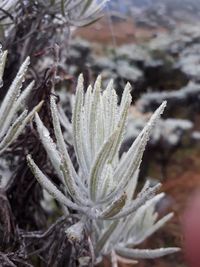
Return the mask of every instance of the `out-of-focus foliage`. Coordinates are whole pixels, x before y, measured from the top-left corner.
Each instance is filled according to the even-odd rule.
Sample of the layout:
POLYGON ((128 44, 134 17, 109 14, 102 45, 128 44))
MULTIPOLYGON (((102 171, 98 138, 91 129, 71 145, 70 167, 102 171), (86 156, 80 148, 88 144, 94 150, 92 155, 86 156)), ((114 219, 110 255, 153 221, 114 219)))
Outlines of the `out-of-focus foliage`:
POLYGON ((57 18, 62 23, 68 23, 75 26, 84 26, 89 24, 101 17, 101 12, 105 5, 109 0, 103 0, 99 2, 95 0, 47 0, 29 1, 25 0, 21 1, 17 0, 11 0, 5 1, 3 0, 0 4, 0 8, 2 13, 4 13, 4 17, 0 18, 4 22, 6 19, 6 24, 11 23, 20 16, 21 10, 26 7, 28 9, 32 8, 34 12, 40 11, 38 12, 43 15, 43 19, 45 20, 45 16, 54 15, 56 20, 57 18))

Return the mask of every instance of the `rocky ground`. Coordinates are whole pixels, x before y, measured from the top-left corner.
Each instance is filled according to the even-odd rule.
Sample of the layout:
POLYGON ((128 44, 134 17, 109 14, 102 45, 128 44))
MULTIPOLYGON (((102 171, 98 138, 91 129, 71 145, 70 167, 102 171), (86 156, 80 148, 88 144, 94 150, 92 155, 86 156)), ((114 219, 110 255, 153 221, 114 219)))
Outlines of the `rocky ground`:
POLYGON ((113 45, 113 37, 114 39, 114 43, 118 45, 130 43, 139 43, 142 41, 151 39, 157 32, 164 32, 169 31, 163 27, 147 28, 149 27, 138 27, 132 19, 122 18, 115 22, 110 24, 110 19, 107 15, 104 18, 94 24, 84 28, 78 29, 75 33, 75 35, 87 40, 93 42, 104 45, 110 44, 113 45))

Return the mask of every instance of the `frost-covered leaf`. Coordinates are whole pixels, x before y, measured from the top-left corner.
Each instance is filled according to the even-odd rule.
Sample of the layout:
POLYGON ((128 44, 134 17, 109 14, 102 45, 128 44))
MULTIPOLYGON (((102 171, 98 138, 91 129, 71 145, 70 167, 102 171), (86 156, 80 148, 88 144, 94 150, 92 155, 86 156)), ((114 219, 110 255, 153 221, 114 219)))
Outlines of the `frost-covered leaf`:
POLYGON ((116 249, 116 253, 121 256, 130 259, 152 259, 168 255, 169 254, 174 253, 180 251, 180 249, 175 247, 168 248, 152 249, 136 249, 122 248, 116 249))
MULTIPOLYGON (((34 86, 34 82, 32 82, 24 89, 22 93, 21 92, 22 87, 30 60, 28 56, 27 58, 21 66, 16 76, 7 92, 7 93, 2 102, 0 108, 0 153, 4 152, 5 149, 21 134, 24 129, 26 125, 33 117, 35 113, 41 108, 42 102, 37 105, 33 110, 28 113, 26 109, 23 111, 25 104, 26 100, 30 94, 34 86), (22 111, 20 115, 20 111, 22 111)), ((2 80, 6 61, 7 51, 5 51, 0 54, 0 85, 4 84, 2 80)))
MULTIPOLYGON (((21 66, 17 74, 8 91, 1 105, 0 110, 0 128, 2 128, 4 121, 9 113, 11 109, 11 108, 18 97, 21 91, 22 84, 23 84, 28 67, 28 66, 30 62, 30 58, 28 56, 21 66)), ((2 135, 4 134, 0 133, 2 137, 2 135)))
POLYGON ((30 155, 27 156, 27 161, 30 168, 36 178, 43 188, 58 201, 62 204, 65 205, 70 208, 77 210, 82 211, 82 208, 77 205, 70 200, 54 185, 43 173, 38 167, 32 159, 30 155))
POLYGON ((56 144, 55 144, 50 136, 48 129, 45 127, 40 118, 38 114, 36 112, 35 116, 35 120, 37 127, 38 132, 42 143, 47 153, 48 154, 52 164, 62 182, 64 179, 60 169, 61 162, 61 158, 56 148, 56 144))
POLYGON ((2 52, 1 47, 0 49, 0 87, 4 86, 3 85, 3 77, 5 66, 7 55, 7 51, 2 52))

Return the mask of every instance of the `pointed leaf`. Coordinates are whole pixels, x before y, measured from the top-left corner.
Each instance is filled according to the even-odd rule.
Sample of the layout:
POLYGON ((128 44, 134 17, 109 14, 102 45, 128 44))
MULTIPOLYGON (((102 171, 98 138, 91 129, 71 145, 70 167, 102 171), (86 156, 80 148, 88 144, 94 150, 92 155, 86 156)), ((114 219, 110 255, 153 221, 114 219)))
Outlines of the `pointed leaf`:
POLYGON ((169 254, 174 253, 180 251, 180 249, 176 247, 170 247, 168 248, 152 249, 136 249, 122 248, 118 248, 116 249, 116 253, 120 256, 130 259, 152 259, 168 255, 169 254))
POLYGON ((43 173, 38 167, 32 159, 30 155, 27 156, 27 161, 30 168, 35 177, 44 189, 51 195, 59 202, 64 205, 72 209, 78 210, 79 211, 83 211, 83 209, 79 206, 74 203, 70 200, 52 183, 43 173))

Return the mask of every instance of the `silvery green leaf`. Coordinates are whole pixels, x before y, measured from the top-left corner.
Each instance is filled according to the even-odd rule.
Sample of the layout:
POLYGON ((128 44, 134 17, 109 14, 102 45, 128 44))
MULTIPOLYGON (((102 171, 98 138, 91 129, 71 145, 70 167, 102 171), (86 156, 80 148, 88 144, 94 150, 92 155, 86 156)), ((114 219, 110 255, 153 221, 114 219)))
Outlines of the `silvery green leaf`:
POLYGON ((0 128, 2 128, 4 121, 5 120, 7 115, 10 111, 11 108, 18 97, 20 93, 23 81, 24 81, 28 66, 30 62, 30 58, 28 56, 21 66, 17 74, 8 91, 1 105, 0 110, 0 117, 1 115, 0 122, 0 128))
MULTIPOLYGON (((81 124, 82 132, 81 130, 82 139, 84 140, 83 145, 83 154, 87 168, 87 172, 89 172, 90 167, 93 160, 91 152, 90 134, 89 130, 90 120, 90 116, 92 100, 93 95, 92 94, 92 88, 93 87, 89 86, 85 95, 84 100, 84 107, 82 107, 81 118, 81 124)), ((84 179, 87 183, 88 181, 87 179, 88 177, 85 179, 84 179)))
POLYGON ((97 111, 99 104, 100 100, 101 86, 101 77, 100 74, 97 78, 97 79, 94 86, 93 93, 92 101, 91 106, 89 124, 89 135, 90 141, 91 155, 95 155, 96 153, 95 148, 95 144, 96 140, 95 140, 97 129, 96 125, 97 123, 97 111))
MULTIPOLYGON (((128 112, 131 102, 130 88, 131 88, 130 84, 127 84, 124 90, 124 91, 121 102, 121 108, 119 116, 119 120, 117 124, 117 127, 120 129, 118 133, 118 136, 116 136, 115 143, 113 144, 111 158, 111 162, 114 158, 117 153, 118 155, 119 149, 120 147, 122 142, 123 136, 125 129, 126 122, 128 114, 128 112)), ((112 113, 111 114, 112 116, 112 113)))
MULTIPOLYGON (((84 107, 83 112, 84 110, 85 126, 86 124, 85 130, 86 128, 85 137, 88 139, 87 142, 89 146, 90 149, 89 136, 89 131, 90 119, 91 107, 93 99, 92 88, 91 84, 87 89, 85 96, 84 103, 84 107)), ((90 150, 89 153, 90 155, 90 150)), ((90 160, 91 162, 91 159, 90 160)))
POLYGON ((151 188, 150 188, 146 191, 144 195, 143 195, 139 198, 137 198, 128 205, 118 214, 111 219, 119 219, 129 215, 129 214, 133 213, 142 206, 145 202, 149 200, 153 197, 160 187, 161 185, 159 184, 155 186, 151 188))
POLYGON ((169 248, 151 249, 138 249, 124 248, 120 248, 116 249, 116 253, 121 256, 130 259, 152 259, 168 255, 169 254, 174 253, 180 251, 180 249, 175 247, 169 247, 169 248))
POLYGON ((151 181, 147 180, 142 188, 143 189, 139 192, 138 197, 139 197, 145 193, 146 191, 146 189, 147 191, 150 186, 150 182, 151 181))
MULTIPOLYGON (((61 168, 62 172, 64 171, 63 176, 64 174, 65 180, 65 181, 68 185, 67 176, 68 176, 70 181, 69 182, 69 183, 74 185, 75 188, 75 179, 77 183, 78 183, 82 190, 84 190, 84 187, 81 180, 80 179, 75 170, 72 163, 67 150, 63 135, 62 134, 59 118, 59 116, 54 96, 51 96, 50 101, 52 118, 53 120, 53 125, 56 138, 59 151, 63 158, 63 162, 65 166, 64 168, 61 168)), ((60 168, 61 167, 61 163, 59 167, 60 168)), ((78 190, 77 188, 76 192, 78 190)))
MULTIPOLYGON (((136 145, 134 150, 132 153, 127 160, 129 164, 122 165, 121 163, 124 159, 124 156, 122 160, 122 161, 120 161, 114 172, 114 176, 117 182, 117 187, 106 197, 104 201, 110 201, 114 196, 119 194, 125 190, 127 186, 131 179, 135 178, 134 177, 135 172, 139 169, 142 159, 143 153, 145 149, 149 134, 147 131, 137 143, 135 142, 136 145), (119 165, 121 168, 123 169, 119 169, 119 165), (118 175, 122 174, 121 175, 121 176, 118 175)), ((126 153, 125 158, 127 155, 126 153)))
POLYGON ((21 109, 20 108, 24 106, 25 104, 25 102, 30 94, 35 84, 35 81, 33 81, 28 84, 28 85, 22 92, 19 96, 17 100, 16 101, 16 109, 17 111, 21 109))
POLYGON ((89 189, 90 191, 90 196, 92 200, 96 200, 98 185, 99 178, 102 172, 103 168, 107 162, 108 158, 109 159, 111 151, 111 148, 115 139, 118 134, 118 130, 119 132, 118 128, 108 139, 104 144, 101 149, 97 155, 95 160, 94 163, 91 168, 90 179, 89 189))
POLYGON ((100 96, 98 107, 97 105, 96 116, 95 129, 95 133, 94 140, 95 138, 94 149, 94 153, 92 152, 93 155, 96 155, 99 151, 104 142, 104 135, 103 118, 103 113, 104 111, 103 106, 102 99, 100 96))
POLYGON ((61 124, 64 127, 65 131, 65 135, 68 137, 65 137, 65 138, 70 145, 72 145, 73 141, 72 143, 72 126, 63 109, 61 107, 59 110, 59 117, 61 124))
POLYGON ((118 167, 116 170, 116 174, 119 178, 123 175, 125 168, 126 170, 128 166, 132 166, 137 164, 134 164, 133 155, 135 155, 135 151, 138 150, 140 151, 140 155, 140 157, 138 154, 139 161, 140 161, 143 154, 143 152, 149 137, 152 130, 158 120, 163 112, 166 105, 166 102, 163 102, 160 106, 154 113, 149 121, 136 139, 133 143, 132 145, 118 166, 118 167), (141 152, 139 147, 143 147, 142 151, 141 152))
POLYGON ((99 214, 98 218, 105 219, 111 218, 117 214, 122 210, 126 203, 127 197, 126 193, 123 193, 120 197, 113 201, 103 212, 99 214))
POLYGON ((37 126, 37 130, 39 134, 40 138, 41 141, 47 153, 52 164, 55 169, 58 176, 63 183, 64 183, 64 179, 62 173, 60 169, 61 162, 61 158, 56 148, 56 146, 51 137, 50 136, 48 129, 45 127, 38 114, 36 112, 35 117, 35 121, 37 126))
POLYGON ((153 233, 150 229, 155 226, 154 224, 157 218, 157 214, 155 212, 155 207, 158 202, 164 197, 164 193, 161 193, 156 195, 156 196, 149 200, 134 213, 130 215, 125 219, 124 234, 124 242, 129 243, 129 241, 134 244, 139 244, 141 243, 144 236, 146 236, 146 238, 151 234, 149 233, 153 233))
MULTIPOLYGON (((123 263, 121 264, 133 265, 138 263, 138 261, 132 259, 128 259, 120 256, 115 253, 116 257, 118 262, 123 263)), ((112 267, 114 267, 113 265, 112 267)))
POLYGON ((100 236, 98 241, 97 242, 95 249, 96 253, 99 253, 104 247, 104 246, 109 239, 112 234, 116 228, 119 222, 120 221, 115 220, 117 221, 113 221, 103 233, 101 233, 101 236, 100 236))
POLYGON ((117 104, 118 100, 118 96, 117 96, 116 92, 113 87, 113 80, 111 80, 108 84, 106 88, 103 92, 102 99, 102 106, 103 104, 102 110, 102 114, 101 112, 103 119, 102 126, 104 129, 104 133, 105 137, 108 137, 112 132, 115 129, 119 114, 118 113, 118 108, 117 104))
POLYGON ((127 204, 128 202, 130 203, 132 201, 136 188, 138 180, 139 172, 139 168, 138 171, 137 169, 133 175, 132 179, 130 179, 129 183, 128 183, 126 191, 127 195, 127 204))
POLYGON ((68 164, 66 159, 64 158, 63 157, 60 167, 62 172, 65 180, 65 183, 67 187, 69 193, 76 202, 81 204, 85 206, 90 204, 91 202, 87 200, 84 194, 77 185, 74 179, 71 171, 68 164))
POLYGON ((1 50, 0 65, 0 87, 2 87, 3 83, 3 77, 5 66, 7 55, 7 51, 2 52, 1 50))
POLYGON ((20 95, 16 101, 15 101, 10 109, 10 110, 7 114, 4 120, 3 124, 1 128, 0 135, 3 136, 4 136, 12 122, 15 117, 17 113, 24 104, 25 101, 28 96, 31 92, 33 88, 34 84, 34 81, 28 85, 20 95))
POLYGON ((21 134, 28 122, 33 118, 35 113, 39 111, 43 103, 43 101, 41 101, 38 105, 34 107, 32 111, 28 114, 26 109, 14 122, 10 127, 8 130, 7 134, 3 137, 0 143, 0 153, 4 152, 5 149, 21 134))
MULTIPOLYGON (((24 90, 21 94, 21 88, 24 81, 28 66, 31 58, 27 57, 20 67, 18 72, 1 104, 0 111, 0 154, 21 134, 26 125, 33 117, 35 113, 41 108, 42 102, 32 109, 28 114, 27 110, 23 111, 24 106, 26 101, 32 90, 35 82, 31 82, 24 90), (17 117, 18 113, 22 110, 22 114, 17 117)), ((3 74, 5 66, 7 51, 5 51, 0 53, 0 86, 3 85, 1 81, 3 77, 3 74)))
POLYGON ((130 180, 133 176, 135 172, 139 169, 142 159, 143 154, 148 140, 152 129, 162 113, 166 105, 166 102, 163 102, 163 103, 154 113, 149 121, 140 134, 133 143, 129 150, 128 151, 119 163, 116 169, 115 168, 114 176, 118 182, 118 188, 110 194, 107 199, 112 199, 112 198, 115 194, 119 194, 127 185, 130 180))
POLYGON ((97 191, 97 202, 101 202, 102 199, 114 189, 112 188, 116 186, 115 183, 113 175, 113 169, 111 164, 106 164, 103 170, 101 175, 98 180, 97 191))
POLYGON ((0 153, 2 153, 11 143, 15 137, 16 134, 20 126, 24 120, 27 115, 27 110, 25 110, 15 121, 9 129, 7 133, 3 138, 0 143, 0 153))
POLYGON ((39 112, 44 102, 43 100, 39 102, 28 114, 25 118, 22 124, 23 125, 20 125, 18 132, 18 134, 20 134, 28 122, 33 119, 34 115, 38 112, 39 112))
MULTIPOLYGON (((136 245, 141 243, 154 233, 159 229, 173 217, 173 213, 169 213, 171 214, 168 214, 159 220, 155 223, 151 225, 150 225, 145 229, 143 231, 137 239, 133 241, 131 239, 127 241, 127 245, 130 246, 136 245)), ((144 217, 144 221, 149 218, 144 217)), ((148 209, 146 212, 148 213, 148 209)))
POLYGON ((44 189, 51 195, 59 202, 64 205, 65 205, 70 208, 73 209, 80 211, 83 211, 83 209, 79 206, 71 201, 48 179, 38 167, 32 159, 30 155, 27 156, 27 161, 30 168, 35 177, 44 189))
POLYGON ((84 158, 83 151, 83 139, 81 138, 82 136, 81 120, 81 116, 83 105, 83 77, 81 74, 78 79, 78 81, 76 93, 76 98, 73 110, 72 119, 73 133, 74 143, 74 147, 79 165, 84 176, 85 177, 89 176, 88 175, 88 171, 86 163, 86 159, 84 158))
POLYGON ((62 133, 60 125, 59 116, 58 110, 57 109, 55 96, 51 96, 50 99, 51 111, 53 122, 54 130, 56 138, 59 151, 63 154, 69 159, 69 156, 67 151, 66 146, 62 133))

